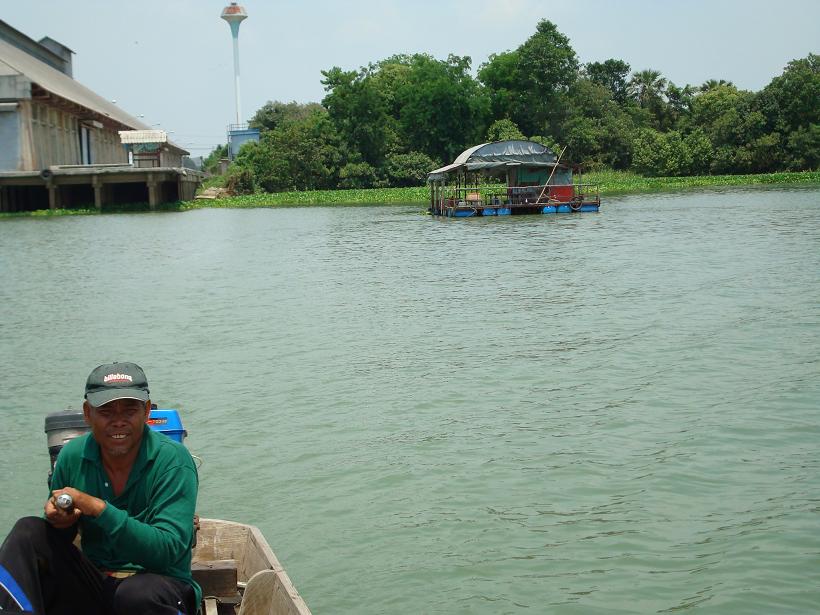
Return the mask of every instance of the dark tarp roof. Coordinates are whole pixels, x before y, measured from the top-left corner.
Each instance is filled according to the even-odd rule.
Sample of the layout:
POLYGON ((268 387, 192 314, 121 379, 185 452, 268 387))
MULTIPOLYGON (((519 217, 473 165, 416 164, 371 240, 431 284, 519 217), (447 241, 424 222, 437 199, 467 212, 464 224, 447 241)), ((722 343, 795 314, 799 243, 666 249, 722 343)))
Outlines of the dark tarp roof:
POLYGON ((523 140, 506 140, 477 145, 462 152, 451 164, 432 171, 428 174, 428 181, 440 180, 445 178, 451 172, 464 169, 470 171, 486 169, 496 169, 509 166, 546 167, 556 166, 557 156, 550 149, 536 142, 523 140))

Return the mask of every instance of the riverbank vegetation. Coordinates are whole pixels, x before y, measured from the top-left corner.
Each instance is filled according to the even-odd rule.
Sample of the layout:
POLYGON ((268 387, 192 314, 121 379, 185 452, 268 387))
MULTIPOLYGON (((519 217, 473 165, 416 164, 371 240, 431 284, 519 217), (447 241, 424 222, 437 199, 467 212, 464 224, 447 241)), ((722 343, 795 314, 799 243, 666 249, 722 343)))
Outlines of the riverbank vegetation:
MULTIPOLYGON (((244 145, 222 182, 237 195, 335 189, 400 188, 423 185, 427 172, 451 161, 463 150, 481 142, 512 138, 532 138, 560 151, 566 146, 565 161, 580 164, 592 171, 615 170, 656 178, 754 174, 818 169, 820 158, 820 55, 794 60, 760 92, 745 91, 725 79, 710 79, 699 85, 676 85, 649 67, 636 70, 622 60, 613 58, 581 64, 567 37, 550 21, 540 20, 533 35, 514 50, 496 52, 473 73, 470 58, 451 55, 443 61, 424 54, 391 56, 354 71, 333 67, 322 72, 326 94, 321 103, 269 102, 256 111, 249 124, 261 130, 260 142, 244 145)), ((205 163, 212 168, 226 152, 220 145, 205 163)))
MULTIPOLYGON (((326 190, 290 191, 271 193, 258 193, 220 198, 212 200, 199 200, 181 204, 181 209, 191 209, 216 207, 241 208, 288 206, 328 206, 384 204, 417 204, 425 209, 429 200, 429 190, 425 185, 416 187, 326 190)), ((765 174, 682 177, 644 177, 631 172, 606 170, 584 174, 584 182, 599 185, 602 197, 627 194, 653 193, 704 188, 723 188, 762 185, 820 185, 820 171, 806 172, 789 172, 765 174)))
MULTIPOLYGON (((267 193, 259 192, 250 194, 163 204, 157 207, 156 211, 182 211, 206 208, 256 208, 279 207, 380 205, 417 204, 420 210, 426 209, 429 201, 429 189, 425 186, 416 187, 290 191, 267 193)), ((770 173, 766 174, 680 177, 646 177, 627 171, 604 170, 585 174, 584 182, 599 185, 602 197, 629 194, 656 193, 696 189, 716 189, 736 187, 772 185, 791 186, 820 186, 820 171, 770 173)), ((69 215, 91 215, 101 213, 134 213, 151 211, 147 203, 137 203, 128 205, 104 206, 100 213, 91 205, 70 209, 43 210, 9 213, 0 213, 0 217, 45 217, 69 215)))

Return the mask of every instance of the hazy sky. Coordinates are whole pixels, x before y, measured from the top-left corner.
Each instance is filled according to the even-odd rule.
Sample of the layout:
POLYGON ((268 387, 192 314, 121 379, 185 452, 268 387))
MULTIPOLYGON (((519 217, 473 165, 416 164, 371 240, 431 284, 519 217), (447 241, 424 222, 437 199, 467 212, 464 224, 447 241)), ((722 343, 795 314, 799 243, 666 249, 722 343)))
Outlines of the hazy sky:
MULTIPOLYGON (((324 95, 320 71, 337 65, 348 71, 399 53, 425 52, 443 60, 450 53, 472 57, 474 71, 492 54, 514 49, 532 35, 539 19, 548 18, 567 36, 582 63, 613 58, 625 60, 634 70, 655 69, 678 86, 699 85, 709 79, 726 79, 745 89, 759 91, 793 59, 820 52, 820 0, 421 0, 243 0, 249 17, 239 29, 243 119, 247 119, 268 100, 319 102, 324 95)), ((229 26, 219 18, 227 0, 0 0, 0 18, 37 41, 48 35, 74 50, 74 78, 148 123, 172 132, 171 138, 197 155, 209 152, 214 145, 225 142, 225 125, 234 121, 233 62, 229 26)))

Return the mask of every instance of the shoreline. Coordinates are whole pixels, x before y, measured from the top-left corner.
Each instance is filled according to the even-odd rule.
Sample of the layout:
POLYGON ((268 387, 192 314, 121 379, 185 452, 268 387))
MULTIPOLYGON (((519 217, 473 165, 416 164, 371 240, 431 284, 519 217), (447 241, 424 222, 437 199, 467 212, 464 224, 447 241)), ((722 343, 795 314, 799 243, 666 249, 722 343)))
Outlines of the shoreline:
MULTIPOLYGON (((412 188, 386 188, 283 192, 279 193, 261 193, 218 199, 206 199, 162 204, 153 211, 159 212, 176 212, 215 208, 328 207, 395 205, 418 205, 426 208, 429 198, 429 189, 426 185, 412 188)), ((786 172, 764 174, 680 177, 645 177, 626 172, 614 171, 602 171, 585 174, 583 184, 599 184, 601 197, 686 191, 691 189, 776 186, 803 186, 820 185, 820 171, 786 172)), ((137 203, 99 211, 86 208, 50 210, 37 210, 24 212, 0 213, 0 218, 25 217, 45 217, 71 215, 92 215, 116 213, 136 213, 151 212, 146 203, 137 203)))

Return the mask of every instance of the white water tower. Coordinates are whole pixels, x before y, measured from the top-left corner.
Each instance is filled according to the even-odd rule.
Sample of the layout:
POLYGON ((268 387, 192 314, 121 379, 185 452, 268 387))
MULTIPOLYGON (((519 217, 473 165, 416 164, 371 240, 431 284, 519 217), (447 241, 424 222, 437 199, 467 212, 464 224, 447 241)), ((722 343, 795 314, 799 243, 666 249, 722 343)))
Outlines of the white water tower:
POLYGON ((242 21, 247 18, 247 12, 243 7, 235 2, 231 2, 231 4, 223 9, 221 16, 230 25, 233 41, 233 48, 235 83, 236 115, 236 125, 241 124, 240 85, 239 52, 238 43, 239 27, 242 21))

